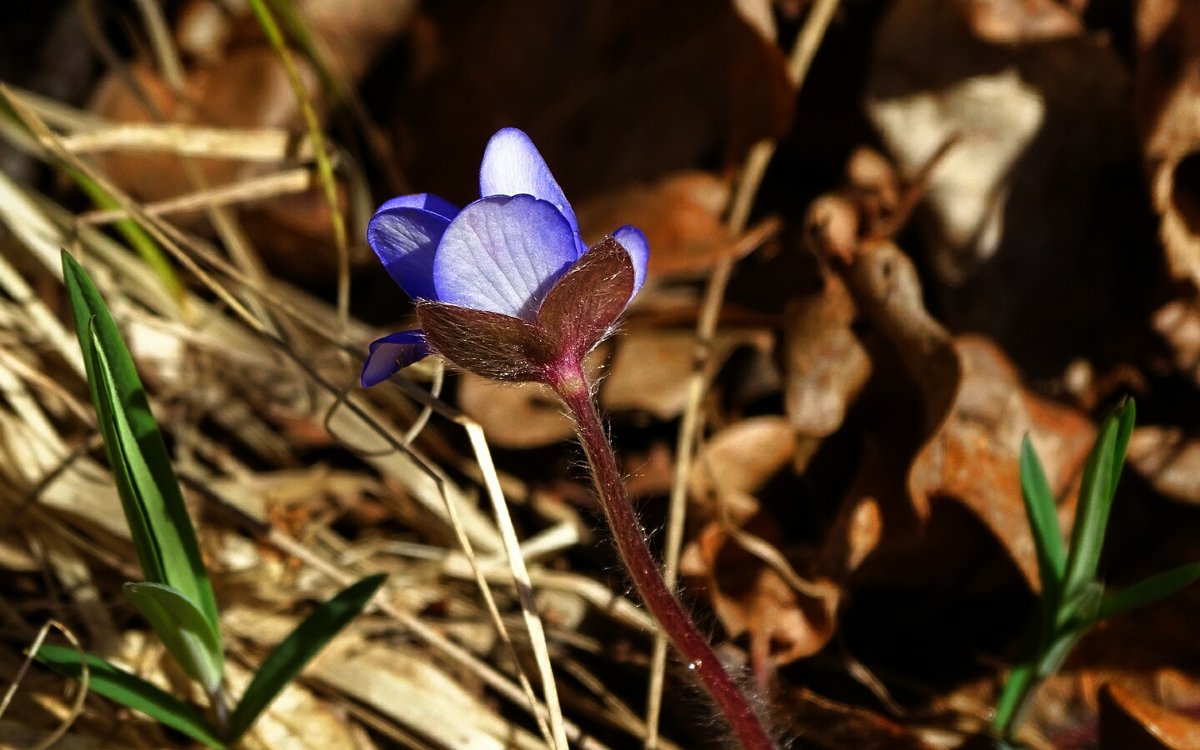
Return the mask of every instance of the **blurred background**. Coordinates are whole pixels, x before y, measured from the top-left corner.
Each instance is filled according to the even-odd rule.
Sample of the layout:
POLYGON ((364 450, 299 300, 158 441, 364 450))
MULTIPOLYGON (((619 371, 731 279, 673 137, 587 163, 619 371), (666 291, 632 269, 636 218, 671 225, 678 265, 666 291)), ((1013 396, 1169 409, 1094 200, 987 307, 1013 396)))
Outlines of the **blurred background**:
MULTIPOLYGON (((181 737, 93 696, 74 712, 72 686, 36 667, 16 681, 25 650, 47 619, 56 618, 90 648, 167 685, 183 683, 119 588, 138 573, 95 431, 58 271, 58 248, 70 249, 96 278, 131 346, 181 474, 221 605, 236 680, 345 574, 389 571, 388 608, 361 619, 280 701, 249 746, 498 748, 542 746, 515 675, 539 682, 483 478, 486 466, 462 425, 481 424, 526 554, 572 741, 582 747, 640 748, 661 727, 660 747, 722 747, 707 706, 679 666, 655 664, 652 630, 615 561, 567 422, 549 393, 445 371, 431 360, 368 392, 356 384, 368 341, 412 324, 411 307, 364 241, 375 206, 398 193, 433 192, 461 206, 478 196, 478 163, 488 136, 505 125, 529 132, 575 207, 587 241, 628 222, 645 230, 652 250, 649 280, 621 328, 592 358, 615 444, 656 550, 679 561, 684 597, 793 748, 955 748, 977 743, 1035 600, 1039 577, 1018 483, 1019 441, 1030 433, 1068 526, 1084 460, 1105 411, 1132 395, 1140 413, 1101 571, 1116 586, 1200 556, 1200 2, 1190 0, 694 0, 690 3, 416 0, 43 0, 0 23, 0 569, 0 674, 17 689, 0 716, 0 742, 30 748, 69 721, 64 748, 184 746, 181 737), (512 648, 498 635, 459 539, 470 539, 512 648), (671 496, 687 508, 679 550, 668 543, 671 496), (662 719, 646 711, 665 673, 662 719)), ((1038 698, 1024 738, 1031 748, 1200 748, 1200 590, 1097 627, 1038 698)))

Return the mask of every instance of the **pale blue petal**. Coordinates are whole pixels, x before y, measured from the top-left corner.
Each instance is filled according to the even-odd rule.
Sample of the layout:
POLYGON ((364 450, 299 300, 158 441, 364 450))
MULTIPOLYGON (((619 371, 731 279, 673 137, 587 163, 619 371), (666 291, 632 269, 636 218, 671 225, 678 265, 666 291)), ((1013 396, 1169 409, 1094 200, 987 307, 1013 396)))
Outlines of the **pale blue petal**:
POLYGON ((480 197, 527 194, 550 203, 556 207, 569 223, 573 232, 578 236, 579 230, 574 211, 537 148, 524 132, 516 128, 505 128, 493 135, 485 150, 480 170, 480 197))
POLYGON ((465 207, 445 231, 433 262, 433 277, 438 301, 530 319, 547 290, 579 256, 580 252, 572 227, 553 204, 526 195, 486 197, 465 207))
POLYGON ((450 221, 447 217, 422 208, 399 206, 388 208, 386 203, 372 218, 367 229, 368 242, 389 274, 408 295, 415 299, 437 299, 433 279, 434 256, 439 242, 450 221))
POLYGON ((633 266, 634 274, 634 288, 631 297, 635 296, 641 288, 646 276, 649 256, 649 248, 647 239, 641 230, 631 225, 624 225, 612 233, 613 238, 619 242, 629 255, 633 266))
POLYGON ((372 342, 362 371, 361 380, 363 387, 369 387, 386 380, 397 371, 420 360, 431 353, 424 339, 423 332, 419 330, 411 330, 391 334, 372 342))
POLYGON ((395 208, 418 208, 439 215, 450 221, 458 214, 459 208, 437 195, 426 193, 417 194, 403 195, 393 198, 386 202, 377 209, 376 213, 395 208))

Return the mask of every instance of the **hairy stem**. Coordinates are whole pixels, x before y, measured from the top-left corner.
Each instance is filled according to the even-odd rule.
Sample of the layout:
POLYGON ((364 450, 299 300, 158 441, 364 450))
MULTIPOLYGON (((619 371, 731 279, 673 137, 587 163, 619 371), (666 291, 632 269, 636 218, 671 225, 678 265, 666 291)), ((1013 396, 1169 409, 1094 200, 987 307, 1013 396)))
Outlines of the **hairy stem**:
POLYGON ((662 579, 658 566, 647 545, 645 535, 629 500, 609 441, 582 371, 578 370, 553 379, 550 384, 560 395, 575 421, 578 436, 592 472, 603 509, 623 562, 642 600, 660 625, 691 673, 701 682, 728 721, 732 730, 745 750, 774 750, 775 746, 748 700, 724 668, 705 638, 662 579))

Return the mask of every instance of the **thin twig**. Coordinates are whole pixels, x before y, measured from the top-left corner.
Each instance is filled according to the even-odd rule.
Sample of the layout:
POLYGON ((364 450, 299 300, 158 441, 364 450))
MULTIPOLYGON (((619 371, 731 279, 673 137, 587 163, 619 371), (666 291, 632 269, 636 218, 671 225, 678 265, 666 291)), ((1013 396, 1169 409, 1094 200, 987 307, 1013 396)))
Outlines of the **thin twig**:
MULTIPOLYGON (((700 410, 706 387, 705 373, 712 355, 718 315, 734 262, 734 258, 722 258, 713 269, 706 288, 696 329, 697 355, 686 388, 686 404, 677 435, 676 452, 669 503, 664 555, 664 577, 669 587, 676 584, 686 515, 687 483, 699 435, 702 430, 700 410)), ((755 145, 748 155, 732 198, 727 224, 733 234, 738 235, 745 230, 757 192, 777 145, 774 141, 764 140, 755 145)), ((840 0, 816 0, 789 58, 788 74, 796 90, 800 89, 840 0)), ((651 750, 657 747, 659 718, 661 710, 667 651, 666 638, 661 634, 656 637, 652 658, 646 713, 649 732, 644 747, 651 750)))

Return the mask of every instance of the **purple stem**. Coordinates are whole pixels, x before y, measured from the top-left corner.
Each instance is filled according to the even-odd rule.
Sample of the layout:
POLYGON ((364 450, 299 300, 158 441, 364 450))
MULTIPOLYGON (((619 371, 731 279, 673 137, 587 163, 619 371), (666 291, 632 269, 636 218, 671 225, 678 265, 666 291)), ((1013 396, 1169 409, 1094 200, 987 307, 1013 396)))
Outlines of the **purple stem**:
POLYGON ((575 421, 578 437, 587 457, 606 517, 624 564, 640 596, 692 673, 699 679, 725 716, 744 749, 748 750, 775 750, 775 745, 763 727, 759 717, 723 666, 705 638, 662 579, 658 566, 647 545, 645 535, 630 502, 611 446, 581 368, 563 368, 549 377, 550 383, 564 401, 575 421))

